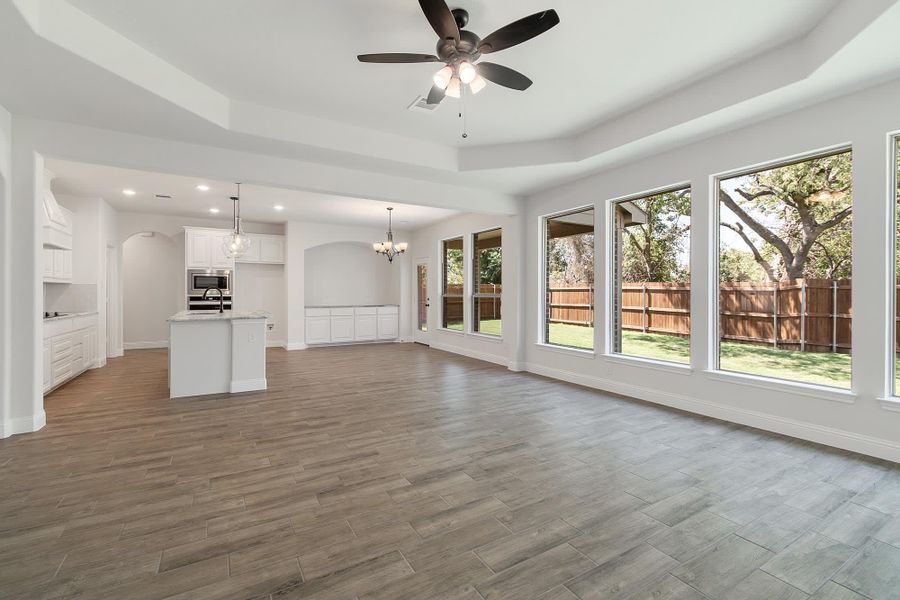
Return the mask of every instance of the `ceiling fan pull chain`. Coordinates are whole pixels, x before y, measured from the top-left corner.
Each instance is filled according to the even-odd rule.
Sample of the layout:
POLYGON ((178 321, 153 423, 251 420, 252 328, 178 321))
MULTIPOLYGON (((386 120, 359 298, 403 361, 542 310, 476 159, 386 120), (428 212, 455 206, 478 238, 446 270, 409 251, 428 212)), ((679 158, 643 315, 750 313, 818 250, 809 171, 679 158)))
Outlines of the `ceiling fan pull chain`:
POLYGON ((467 124, 467 113, 465 109, 465 102, 466 90, 464 86, 460 89, 460 109, 459 116, 462 120, 463 127, 462 134, 463 139, 468 139, 467 124))

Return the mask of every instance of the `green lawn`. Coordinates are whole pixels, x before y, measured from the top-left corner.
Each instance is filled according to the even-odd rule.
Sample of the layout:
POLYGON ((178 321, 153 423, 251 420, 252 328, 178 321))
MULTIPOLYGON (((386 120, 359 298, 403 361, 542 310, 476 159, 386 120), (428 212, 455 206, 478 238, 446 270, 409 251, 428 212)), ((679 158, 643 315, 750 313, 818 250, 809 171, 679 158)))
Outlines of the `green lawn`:
MULTIPOLYGON (((844 388, 850 388, 850 372, 851 358, 849 354, 801 352, 733 342, 721 342, 720 366, 722 370, 844 388)), ((684 337, 626 331, 622 338, 623 354, 637 357, 681 363, 689 363, 689 339, 684 337)), ((591 349, 593 344, 593 328, 564 324, 551 324, 549 341, 554 344, 576 348, 591 349)), ((481 322, 481 333, 500 335, 500 320, 481 322)), ((462 323, 454 323, 448 328, 463 330, 462 323)))
MULTIPOLYGON (((846 354, 801 352, 733 342, 721 342, 720 368, 723 370, 845 388, 849 388, 851 356, 846 354)), ((645 358, 684 363, 689 363, 689 339, 683 337, 625 331, 622 340, 623 354, 645 358)), ((550 342, 580 348, 591 348, 593 341, 593 328, 562 324, 551 324, 550 342)))

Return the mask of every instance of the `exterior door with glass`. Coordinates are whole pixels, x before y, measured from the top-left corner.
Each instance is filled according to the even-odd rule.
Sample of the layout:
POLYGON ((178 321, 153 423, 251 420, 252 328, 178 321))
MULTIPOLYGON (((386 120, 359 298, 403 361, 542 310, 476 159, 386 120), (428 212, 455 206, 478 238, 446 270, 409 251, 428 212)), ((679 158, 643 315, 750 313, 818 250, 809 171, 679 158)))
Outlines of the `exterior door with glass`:
POLYGON ((416 292, 416 309, 414 333, 414 342, 429 345, 429 322, 430 302, 428 278, 428 259, 421 259, 416 262, 414 275, 415 279, 414 284, 416 292))

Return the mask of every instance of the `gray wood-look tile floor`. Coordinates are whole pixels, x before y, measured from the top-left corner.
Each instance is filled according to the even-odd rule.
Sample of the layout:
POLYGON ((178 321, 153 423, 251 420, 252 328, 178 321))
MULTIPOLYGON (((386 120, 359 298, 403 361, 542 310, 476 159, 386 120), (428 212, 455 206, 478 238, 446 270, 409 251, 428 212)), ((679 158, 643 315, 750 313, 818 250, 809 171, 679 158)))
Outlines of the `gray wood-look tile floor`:
POLYGON ((900 600, 900 469, 897 465, 561 383, 411 344, 269 352, 269 391, 236 396, 168 400, 165 351, 135 351, 64 386, 46 399, 48 426, 40 432, 0 441, 0 598, 230 599, 287 598, 527 600, 660 599, 900 600))

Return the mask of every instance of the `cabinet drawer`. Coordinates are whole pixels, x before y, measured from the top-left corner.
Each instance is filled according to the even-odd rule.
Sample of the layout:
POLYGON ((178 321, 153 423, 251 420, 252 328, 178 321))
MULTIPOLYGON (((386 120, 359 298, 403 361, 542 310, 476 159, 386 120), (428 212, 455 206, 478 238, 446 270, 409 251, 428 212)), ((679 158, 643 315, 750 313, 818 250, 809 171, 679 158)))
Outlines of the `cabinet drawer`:
POLYGON ((43 335, 44 339, 53 338, 64 334, 68 332, 72 331, 73 320, 68 318, 56 319, 43 322, 43 335))
POLYGON ((55 363, 60 360, 68 358, 72 355, 73 345, 73 340, 71 335, 64 335, 53 339, 51 342, 51 362, 55 363))
POLYGON ((326 317, 330 316, 330 309, 326 308, 306 308, 305 311, 307 317, 326 317))
POLYGON ((355 307, 354 311, 356 315, 377 315, 377 307, 372 307, 355 307))
POLYGON ((54 365, 52 371, 52 381, 54 386, 55 386, 71 378, 73 374, 72 367, 72 363, 69 361, 65 361, 57 365, 54 365))
POLYGON ((395 315, 399 314, 399 308, 396 306, 383 306, 377 308, 377 315, 395 315))
POLYGON ((339 308, 330 308, 330 316, 353 316, 355 310, 351 307, 341 307, 339 308))
POLYGON ((93 327, 97 326, 97 315, 87 315, 85 316, 75 317, 73 324, 73 330, 85 329, 89 327, 93 327))

